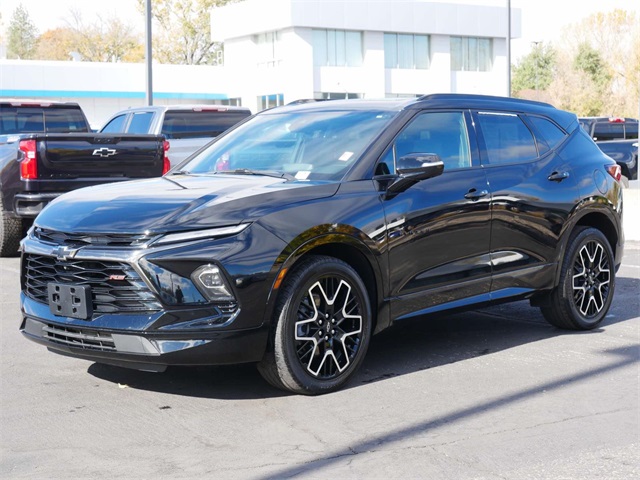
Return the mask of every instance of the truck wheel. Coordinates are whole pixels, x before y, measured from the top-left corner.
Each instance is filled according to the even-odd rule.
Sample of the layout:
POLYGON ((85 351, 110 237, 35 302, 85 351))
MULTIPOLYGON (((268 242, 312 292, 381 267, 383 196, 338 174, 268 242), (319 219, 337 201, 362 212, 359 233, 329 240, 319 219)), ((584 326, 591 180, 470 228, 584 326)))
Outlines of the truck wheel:
POLYGON ((280 294, 274 317, 275 323, 271 338, 272 342, 258 368, 263 377, 273 386, 299 394, 314 395, 331 392, 341 387, 355 373, 362 362, 368 346, 371 333, 371 315, 370 304, 366 289, 358 274, 346 263, 333 257, 312 256, 303 261, 290 273, 280 294))
POLYGON ((605 317, 610 307, 614 293, 615 279, 614 258, 610 244, 602 232, 594 228, 582 227, 573 232, 564 257, 558 286, 550 293, 549 304, 541 308, 543 315, 547 321, 558 328, 578 330, 589 330, 599 325, 605 317))
POLYGON ((0 199, 0 256, 5 257, 10 256, 14 256, 17 254, 20 240, 22 237, 22 223, 21 219, 12 217, 3 208, 2 202, 0 199))

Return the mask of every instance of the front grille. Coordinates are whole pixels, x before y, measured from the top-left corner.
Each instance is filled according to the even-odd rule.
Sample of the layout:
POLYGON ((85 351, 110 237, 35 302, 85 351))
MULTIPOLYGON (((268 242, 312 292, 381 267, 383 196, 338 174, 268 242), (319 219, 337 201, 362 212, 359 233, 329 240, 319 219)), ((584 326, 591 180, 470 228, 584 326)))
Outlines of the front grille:
POLYGON ((136 247, 145 244, 154 237, 143 234, 96 234, 68 233, 45 229, 37 226, 34 231, 34 236, 38 239, 44 242, 57 245, 80 247, 90 245, 95 246, 118 247, 136 247))
POLYGON ((84 330, 76 328, 62 327, 50 324, 48 324, 43 327, 43 337, 53 343, 73 347, 91 350, 106 351, 116 351, 115 342, 109 334, 84 330))
POLYGON ((161 305, 145 283, 129 264, 118 262, 98 260, 83 260, 79 259, 59 260, 55 257, 25 253, 23 270, 26 294, 37 301, 48 305, 48 283, 55 283, 86 286, 91 287, 93 311, 93 317, 109 313, 136 313, 157 311, 161 310, 161 305))

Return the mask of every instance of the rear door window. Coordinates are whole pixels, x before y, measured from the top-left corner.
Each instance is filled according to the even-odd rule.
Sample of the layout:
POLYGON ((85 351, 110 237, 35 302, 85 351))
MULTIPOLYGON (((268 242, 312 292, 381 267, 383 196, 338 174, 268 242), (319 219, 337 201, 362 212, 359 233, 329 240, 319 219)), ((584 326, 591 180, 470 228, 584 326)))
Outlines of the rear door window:
POLYGON ((234 125, 248 116, 248 113, 242 112, 208 111, 166 111, 162 132, 168 139, 216 137, 234 125))
POLYGON ((151 122, 153 118, 153 112, 137 112, 133 114, 128 127, 127 128, 127 133, 136 134, 146 134, 150 132, 150 128, 151 122))
POLYGON ((492 164, 508 164, 526 162, 537 158, 538 153, 532 133, 519 116, 511 113, 485 112, 478 112, 477 117, 485 145, 485 162, 492 164))

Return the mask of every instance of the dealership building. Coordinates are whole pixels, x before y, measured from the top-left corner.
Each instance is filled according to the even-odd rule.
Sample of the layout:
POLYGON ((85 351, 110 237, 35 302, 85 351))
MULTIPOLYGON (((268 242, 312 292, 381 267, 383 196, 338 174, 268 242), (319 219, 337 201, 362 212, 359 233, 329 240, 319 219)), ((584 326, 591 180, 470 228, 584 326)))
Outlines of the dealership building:
MULTIPOLYGON (((153 65, 154 104, 196 103, 242 105, 256 111, 302 99, 319 98, 398 98, 438 92, 476 93, 507 95, 507 9, 504 1, 490 0, 470 1, 374 0, 247 0, 214 9, 211 13, 213 40, 224 42, 224 61, 222 66, 153 65)), ((145 104, 145 64, 0 60, 0 96, 79 102, 94 126, 98 126, 117 110, 145 104)), ((520 9, 511 11, 511 38, 520 37, 520 9)))

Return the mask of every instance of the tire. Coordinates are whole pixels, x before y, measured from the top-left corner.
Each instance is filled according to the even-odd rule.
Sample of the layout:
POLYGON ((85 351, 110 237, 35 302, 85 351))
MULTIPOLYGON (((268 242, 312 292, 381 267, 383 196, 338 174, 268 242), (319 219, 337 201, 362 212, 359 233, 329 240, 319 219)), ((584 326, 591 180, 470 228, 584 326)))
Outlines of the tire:
POLYGON ((333 257, 311 256, 302 261, 290 272, 280 293, 274 316, 271 343, 258 367, 261 374, 268 382, 277 388, 300 394, 315 395, 334 391, 342 387, 357 370, 362 362, 367 350, 371 334, 371 312, 370 303, 365 286, 355 270, 344 262, 333 257))
POLYGON ((22 237, 22 221, 18 218, 11 217, 8 212, 4 210, 1 198, 0 201, 0 256, 5 257, 17 255, 20 240, 22 237))
POLYGON ((606 316, 613 298, 615 287, 614 257, 611 246, 602 232, 594 228, 581 227, 572 233, 562 264, 559 284, 550 294, 548 305, 541 307, 543 315, 547 321, 558 328, 576 330, 589 330, 598 326, 606 316))

